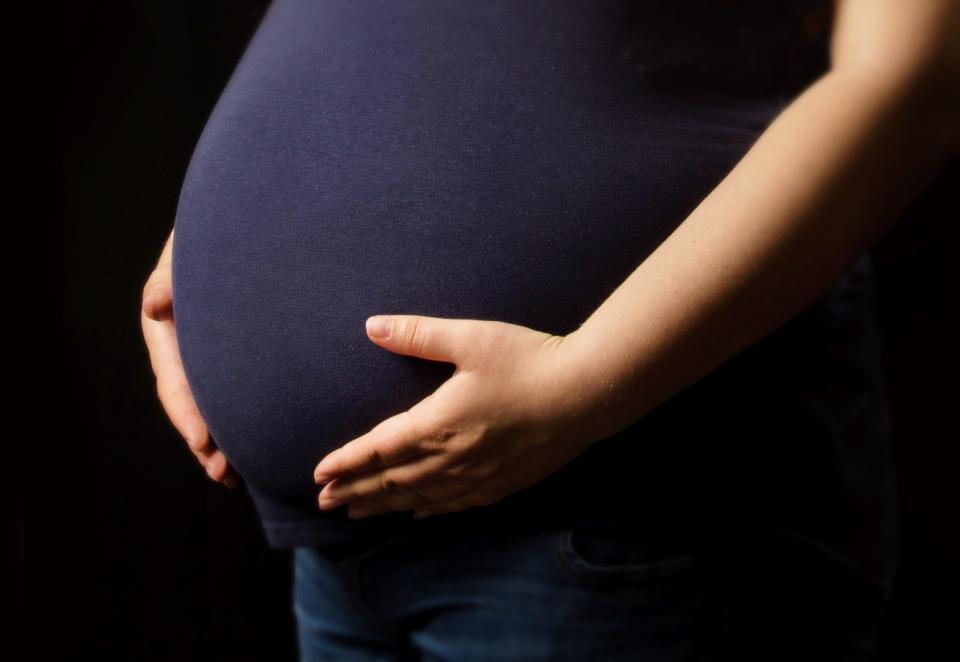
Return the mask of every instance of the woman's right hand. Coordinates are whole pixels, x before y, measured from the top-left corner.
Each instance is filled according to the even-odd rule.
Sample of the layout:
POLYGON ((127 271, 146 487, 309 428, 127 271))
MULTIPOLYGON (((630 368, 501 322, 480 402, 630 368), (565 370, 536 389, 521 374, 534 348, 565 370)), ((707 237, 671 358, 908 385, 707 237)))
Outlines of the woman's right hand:
POLYGON ((173 322, 172 289, 172 259, 173 231, 171 231, 156 266, 144 286, 141 305, 141 324, 153 371, 155 375, 158 396, 167 415, 212 480, 223 482, 227 487, 234 488, 239 484, 239 477, 229 465, 222 451, 217 448, 197 408, 187 382, 182 364, 173 322))

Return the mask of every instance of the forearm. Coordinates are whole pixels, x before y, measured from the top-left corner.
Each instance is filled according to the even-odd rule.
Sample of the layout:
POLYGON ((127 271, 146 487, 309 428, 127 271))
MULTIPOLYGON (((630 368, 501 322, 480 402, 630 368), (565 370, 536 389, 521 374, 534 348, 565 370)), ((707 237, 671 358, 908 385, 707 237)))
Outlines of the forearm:
POLYGON ((954 151, 956 142, 940 108, 928 105, 924 96, 868 76, 843 71, 829 73, 814 83, 777 117, 725 179, 578 329, 564 338, 578 389, 571 409, 592 412, 591 421, 602 421, 601 438, 619 431, 806 308, 854 263, 888 228, 954 151))

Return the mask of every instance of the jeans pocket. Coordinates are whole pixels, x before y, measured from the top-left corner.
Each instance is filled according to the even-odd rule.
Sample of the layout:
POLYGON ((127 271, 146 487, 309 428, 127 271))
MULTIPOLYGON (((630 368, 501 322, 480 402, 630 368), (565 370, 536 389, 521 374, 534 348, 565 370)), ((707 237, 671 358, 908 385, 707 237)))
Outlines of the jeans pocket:
POLYGON ((694 544, 639 540, 618 531, 598 531, 578 527, 555 530, 553 539, 555 559, 565 575, 575 583, 589 587, 619 590, 661 590, 691 582, 703 581, 711 568, 713 557, 701 547, 694 544))

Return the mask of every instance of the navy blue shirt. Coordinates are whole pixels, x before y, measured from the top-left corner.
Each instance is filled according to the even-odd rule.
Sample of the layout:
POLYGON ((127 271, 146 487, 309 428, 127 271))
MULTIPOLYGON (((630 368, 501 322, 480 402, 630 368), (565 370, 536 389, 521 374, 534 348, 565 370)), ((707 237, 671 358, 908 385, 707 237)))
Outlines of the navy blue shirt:
POLYGON ((311 472, 325 454, 423 399, 453 373, 453 365, 393 354, 368 341, 363 326, 368 315, 391 313, 502 320, 557 334, 571 333, 637 267, 728 173, 782 108, 827 68, 829 2, 547 1, 372 2, 274 0, 211 114, 188 167, 177 211, 173 266, 175 327, 190 388, 213 436, 251 491, 271 546, 329 546, 427 527, 494 521, 628 526, 649 536, 730 535, 731 531, 779 531, 852 564, 882 582, 891 576, 893 476, 877 335, 871 315, 870 263, 868 255, 813 306, 615 436, 601 441, 544 481, 489 506, 414 522, 410 511, 349 520, 345 508, 320 512, 311 472))

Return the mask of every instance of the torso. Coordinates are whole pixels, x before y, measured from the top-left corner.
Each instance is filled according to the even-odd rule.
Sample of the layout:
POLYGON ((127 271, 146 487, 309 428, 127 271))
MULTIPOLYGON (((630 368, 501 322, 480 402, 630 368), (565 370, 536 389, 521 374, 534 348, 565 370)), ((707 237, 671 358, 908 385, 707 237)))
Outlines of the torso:
POLYGON ((210 118, 187 171, 178 208, 174 249, 174 302, 178 339, 191 390, 216 442, 257 494, 314 521, 334 517, 315 508, 312 469, 326 453, 424 398, 452 373, 453 366, 392 354, 367 340, 363 321, 374 313, 401 313, 503 320, 562 335, 575 329, 695 207, 739 160, 807 74, 823 64, 822 43, 812 41, 805 52, 783 44, 797 32, 760 3, 752 3, 756 26, 745 36, 716 21, 742 19, 746 13, 715 10, 698 22, 688 12, 712 3, 555 1, 533 2, 299 2, 274 0, 210 118))

